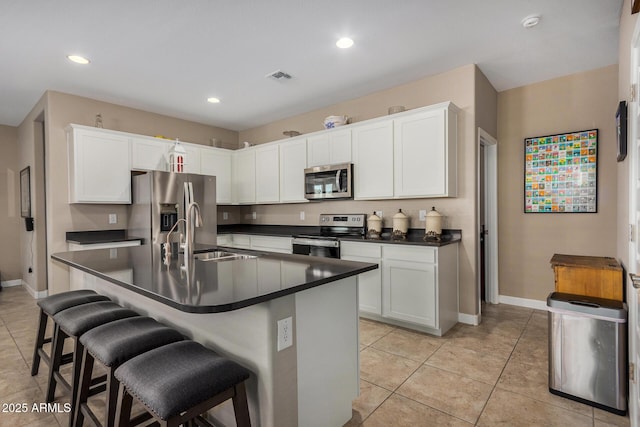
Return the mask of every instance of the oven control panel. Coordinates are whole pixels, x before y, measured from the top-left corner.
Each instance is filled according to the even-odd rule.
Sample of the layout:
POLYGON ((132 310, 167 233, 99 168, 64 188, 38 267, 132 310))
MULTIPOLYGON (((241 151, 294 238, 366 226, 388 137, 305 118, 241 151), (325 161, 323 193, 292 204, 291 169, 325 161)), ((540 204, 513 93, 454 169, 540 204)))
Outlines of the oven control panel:
POLYGON ((320 226, 330 226, 353 227, 363 227, 366 223, 366 214, 320 214, 320 226))

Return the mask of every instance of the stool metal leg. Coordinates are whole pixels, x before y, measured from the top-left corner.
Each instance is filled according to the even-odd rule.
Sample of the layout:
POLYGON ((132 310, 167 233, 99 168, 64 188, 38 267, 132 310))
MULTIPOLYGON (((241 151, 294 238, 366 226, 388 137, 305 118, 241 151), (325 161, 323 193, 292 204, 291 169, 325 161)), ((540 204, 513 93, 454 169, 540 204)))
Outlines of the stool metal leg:
POLYGON ((37 333, 36 342, 34 348, 33 360, 31 370, 31 376, 34 376, 38 374, 40 361, 41 358, 39 352, 42 348, 45 342, 45 335, 48 316, 41 308, 40 312, 38 329, 37 333))

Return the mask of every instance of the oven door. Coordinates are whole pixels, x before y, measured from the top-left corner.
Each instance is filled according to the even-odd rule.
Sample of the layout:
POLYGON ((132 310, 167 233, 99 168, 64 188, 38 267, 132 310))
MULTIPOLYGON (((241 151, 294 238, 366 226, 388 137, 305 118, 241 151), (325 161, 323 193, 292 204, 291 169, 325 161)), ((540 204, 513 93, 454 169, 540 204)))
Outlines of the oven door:
POLYGON ((292 241, 292 250, 294 254, 306 255, 339 259, 340 257, 340 250, 339 241, 335 240, 327 240, 303 238, 294 238, 292 241))

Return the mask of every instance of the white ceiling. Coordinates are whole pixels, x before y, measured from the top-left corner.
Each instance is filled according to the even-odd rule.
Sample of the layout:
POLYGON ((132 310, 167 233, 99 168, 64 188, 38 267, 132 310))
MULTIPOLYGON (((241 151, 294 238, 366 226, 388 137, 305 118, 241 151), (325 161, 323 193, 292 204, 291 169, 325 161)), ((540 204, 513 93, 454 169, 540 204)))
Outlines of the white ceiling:
POLYGON ((17 1, 1 0, 0 19, 0 124, 18 126, 46 90, 55 90, 230 129, 243 130, 475 62, 498 91, 618 62, 618 37, 622 0, 211 0, 37 0, 17 1), (521 20, 531 14, 541 14, 541 23, 533 29, 523 29, 521 20), (287 82, 269 80, 264 76, 279 69, 295 76, 287 82), (68 54, 82 54, 92 61, 87 67, 74 64, 65 59, 68 54), (336 48, 335 41, 345 35, 354 39, 356 45, 346 50, 336 48), (222 99, 218 105, 205 102, 210 95, 222 99))

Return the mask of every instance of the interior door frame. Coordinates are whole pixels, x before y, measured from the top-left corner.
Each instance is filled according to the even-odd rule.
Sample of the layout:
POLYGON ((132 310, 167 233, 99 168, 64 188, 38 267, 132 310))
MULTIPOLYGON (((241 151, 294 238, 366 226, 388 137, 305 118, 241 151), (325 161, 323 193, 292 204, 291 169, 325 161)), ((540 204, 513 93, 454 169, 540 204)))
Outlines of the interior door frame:
MULTIPOLYGON (((497 152, 498 148, 497 139, 478 126, 478 153, 481 153, 480 146, 484 147, 484 155, 478 160, 483 163, 484 177, 480 177, 480 166, 478 170, 478 185, 484 187, 484 216, 487 233, 485 237, 485 278, 486 302, 494 304, 499 304, 498 256, 498 221, 497 152)), ((478 294, 479 314, 481 311, 480 268, 478 268, 478 294)), ((478 239, 478 267, 480 262, 480 239, 478 239)), ((481 206, 480 199, 481 192, 479 187, 478 192, 478 206, 481 206)), ((482 215, 478 215, 478 230, 481 230, 480 219, 482 215)))
MULTIPOLYGON (((638 138, 640 130, 638 126, 638 96, 640 65, 640 19, 635 26, 630 47, 630 86, 636 90, 629 103, 628 122, 628 152, 626 160, 628 164, 628 222, 629 226, 628 241, 628 257, 627 274, 639 274, 639 237, 638 228, 640 224, 637 207, 639 202, 637 191, 640 175, 638 161, 639 149, 638 138)), ((629 378, 629 395, 628 402, 630 423, 631 427, 640 427, 640 408, 638 403, 640 394, 637 368, 640 361, 640 343, 638 339, 638 291, 633 287, 632 280, 626 280, 627 286, 628 320, 628 348, 629 366, 635 365, 635 374, 629 378)))

